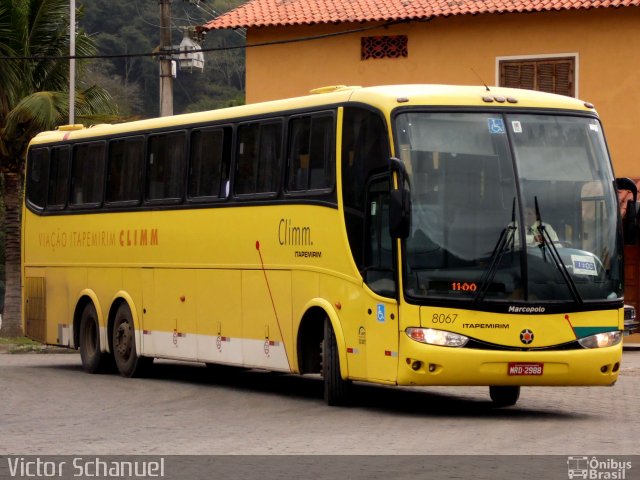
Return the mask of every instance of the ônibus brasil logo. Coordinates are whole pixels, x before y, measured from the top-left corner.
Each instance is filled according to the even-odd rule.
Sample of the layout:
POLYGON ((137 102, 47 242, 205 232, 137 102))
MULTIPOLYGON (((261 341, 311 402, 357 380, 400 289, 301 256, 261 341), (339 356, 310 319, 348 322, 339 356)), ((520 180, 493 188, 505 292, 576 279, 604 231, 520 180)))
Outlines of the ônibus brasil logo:
POLYGON ((623 480, 627 479, 627 470, 632 469, 632 462, 619 460, 613 458, 609 458, 602 460, 594 456, 590 458, 587 456, 569 456, 567 460, 568 476, 569 479, 580 478, 584 479, 605 480, 623 480))

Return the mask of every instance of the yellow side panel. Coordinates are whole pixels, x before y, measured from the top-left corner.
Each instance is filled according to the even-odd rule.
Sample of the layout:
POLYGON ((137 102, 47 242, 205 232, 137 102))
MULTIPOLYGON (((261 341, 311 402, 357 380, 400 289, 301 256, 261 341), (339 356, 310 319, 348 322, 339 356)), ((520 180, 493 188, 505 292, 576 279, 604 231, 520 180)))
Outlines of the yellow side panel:
MULTIPOLYGON (((68 329, 71 333, 73 325, 73 315, 75 306, 78 299, 79 292, 86 287, 86 270, 81 268, 48 268, 46 272, 47 294, 47 319, 46 342, 50 344, 62 344, 64 340, 59 338, 59 331, 62 329, 68 329)), ((67 345, 66 340, 63 344, 67 345)))
POLYGON ((291 275, 290 271, 264 270, 242 271, 242 312, 243 338, 250 340, 259 340, 263 342, 271 342, 272 352, 266 347, 259 351, 259 345, 254 342, 245 342, 243 349, 243 356, 247 365, 264 366, 270 365, 270 357, 277 351, 289 358, 293 352, 291 300, 291 275), (285 348, 285 352, 275 350, 285 348))
POLYGON ((242 336, 241 283, 241 272, 237 270, 198 270, 196 274, 196 307, 198 342, 198 358, 204 361, 220 361, 226 363, 242 363, 242 355, 229 358, 226 354, 229 349, 228 342, 234 342, 234 346, 242 336))
POLYGON ((153 331, 151 339, 147 339, 148 335, 144 335, 144 345, 145 353, 149 353, 183 359, 195 359, 197 350, 196 327, 196 305, 197 299, 195 287, 195 271, 186 269, 153 269, 153 304, 149 304, 145 301, 144 330, 153 331), (151 343, 152 349, 148 349, 151 343))
POLYGON ((370 380, 396 383, 399 356, 398 333, 399 329, 398 308, 395 300, 373 296, 366 301, 367 311, 366 329, 367 345, 367 357, 369 368, 370 380))

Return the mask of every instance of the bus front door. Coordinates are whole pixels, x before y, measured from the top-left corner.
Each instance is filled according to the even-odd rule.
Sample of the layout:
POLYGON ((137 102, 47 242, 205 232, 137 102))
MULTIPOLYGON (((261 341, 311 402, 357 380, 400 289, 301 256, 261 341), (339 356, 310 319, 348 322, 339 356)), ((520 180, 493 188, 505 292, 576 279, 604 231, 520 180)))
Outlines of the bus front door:
POLYGON ((389 178, 388 173, 372 178, 367 189, 365 240, 365 267, 363 271, 363 279, 370 293, 366 305, 367 322, 366 335, 368 375, 373 381, 396 382, 398 359, 398 332, 399 328, 398 309, 396 298, 397 280, 394 242, 389 233, 389 178))

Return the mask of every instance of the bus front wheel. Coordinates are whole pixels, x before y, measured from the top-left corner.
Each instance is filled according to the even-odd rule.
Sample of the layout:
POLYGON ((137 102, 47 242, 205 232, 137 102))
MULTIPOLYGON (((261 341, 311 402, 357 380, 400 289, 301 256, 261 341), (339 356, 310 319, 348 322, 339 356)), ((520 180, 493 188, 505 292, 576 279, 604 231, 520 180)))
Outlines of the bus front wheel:
POLYGON ((79 347, 83 369, 89 373, 100 373, 108 371, 113 361, 109 354, 101 351, 100 344, 100 333, 97 314, 94 304, 88 301, 83 310, 80 318, 79 347))
POLYGON ((340 371, 340 365, 337 342, 330 320, 326 317, 324 327, 324 337, 322 347, 322 370, 324 382, 324 397, 327 404, 331 406, 336 406, 347 405, 349 401, 351 386, 351 381, 342 379, 340 371))
POLYGON ((152 362, 154 358, 142 357, 137 354, 135 342, 135 329, 131 313, 128 305, 123 303, 116 312, 113 331, 113 348, 116 366, 121 375, 125 377, 138 377, 144 374, 145 370, 152 362))
POLYGON ((499 407, 505 407, 512 406, 516 404, 519 398, 520 392, 520 386, 489 386, 490 393, 490 397, 492 401, 494 406, 499 407))

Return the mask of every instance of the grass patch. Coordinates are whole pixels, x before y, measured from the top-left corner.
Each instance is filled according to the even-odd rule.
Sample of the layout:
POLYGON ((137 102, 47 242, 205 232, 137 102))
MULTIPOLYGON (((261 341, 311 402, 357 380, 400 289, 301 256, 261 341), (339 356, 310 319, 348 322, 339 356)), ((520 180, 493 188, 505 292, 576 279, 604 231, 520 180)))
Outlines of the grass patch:
POLYGON ((42 345, 38 342, 33 340, 26 337, 18 337, 12 338, 0 337, 0 345, 33 345, 31 346, 42 345))
POLYGON ((41 343, 30 339, 26 337, 18 337, 14 338, 0 337, 0 353, 77 353, 76 350, 64 347, 62 347, 47 345, 41 343))

